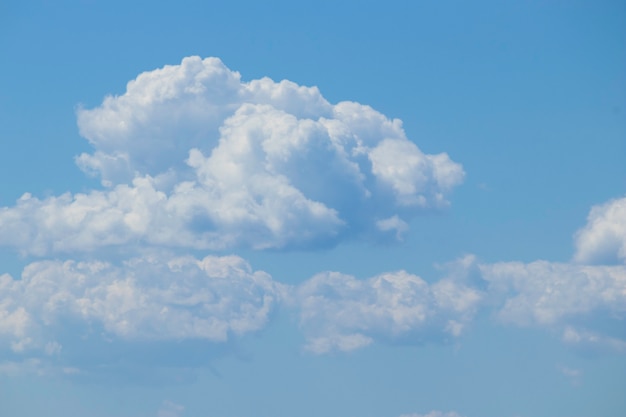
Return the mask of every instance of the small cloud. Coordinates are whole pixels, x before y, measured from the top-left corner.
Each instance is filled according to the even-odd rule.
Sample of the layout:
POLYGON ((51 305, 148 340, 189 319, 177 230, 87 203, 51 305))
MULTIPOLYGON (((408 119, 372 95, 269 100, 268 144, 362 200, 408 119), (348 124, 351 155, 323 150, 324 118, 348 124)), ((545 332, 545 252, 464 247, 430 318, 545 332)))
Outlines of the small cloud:
POLYGON ((583 373, 582 370, 560 365, 556 367, 560 373, 570 380, 573 385, 579 385, 581 382, 583 373))
POLYGON ((478 183, 477 186, 478 189, 486 192, 491 191, 491 188, 485 183, 478 183))
POLYGON ((157 414, 157 417, 182 417, 185 407, 181 405, 175 403, 171 401, 164 401, 162 405, 157 414))
POLYGON ((588 216, 586 226, 578 231, 575 236, 576 251, 574 257, 575 262, 587 264, 626 263, 626 197, 615 199, 603 204, 592 207, 588 216))
POLYGON ((409 230, 409 226, 406 222, 401 219, 396 215, 376 222, 376 225, 379 231, 386 232, 395 231, 395 236, 398 241, 402 241, 405 233, 409 230))
POLYGON ((562 366, 559 369, 563 375, 564 375, 571 378, 576 378, 582 375, 582 371, 575 369, 562 366))
POLYGON ((54 341, 46 343, 44 350, 44 351, 46 355, 51 356, 60 354, 62 349, 62 345, 55 341, 54 341))

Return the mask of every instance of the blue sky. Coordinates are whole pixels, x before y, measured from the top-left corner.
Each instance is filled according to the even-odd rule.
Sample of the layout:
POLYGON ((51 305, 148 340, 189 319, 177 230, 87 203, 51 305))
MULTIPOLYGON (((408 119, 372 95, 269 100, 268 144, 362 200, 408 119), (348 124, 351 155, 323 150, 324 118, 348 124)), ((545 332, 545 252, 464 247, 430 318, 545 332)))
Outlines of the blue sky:
POLYGON ((626 414, 626 36, 626 6, 619 2, 408 2, 210 2, 30 1, 0 4, 0 54, 4 57, 0 93, 0 416, 171 417, 543 417, 620 417, 626 414))

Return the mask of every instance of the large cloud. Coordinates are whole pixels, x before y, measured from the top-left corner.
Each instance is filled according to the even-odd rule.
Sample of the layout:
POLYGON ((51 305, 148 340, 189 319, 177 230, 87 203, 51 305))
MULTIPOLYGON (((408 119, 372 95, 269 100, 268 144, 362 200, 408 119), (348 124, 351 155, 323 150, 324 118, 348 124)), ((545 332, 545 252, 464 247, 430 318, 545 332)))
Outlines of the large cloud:
POLYGON ((86 338, 94 338, 102 342, 112 339, 133 342, 148 342, 192 340, 206 340, 212 342, 224 342, 232 337, 256 331, 264 327, 284 290, 265 273, 252 271, 247 263, 237 256, 215 257, 209 256, 200 260, 190 257, 168 257, 161 254, 130 259, 119 266, 97 261, 40 261, 32 263, 24 269, 21 279, 16 280, 6 274, 0 277, 0 341, 17 353, 42 352, 52 355, 61 352, 65 343, 73 343, 86 338))
POLYGON ((219 59, 185 58, 181 64, 144 73, 128 84, 126 94, 108 97, 96 109, 78 111, 79 132, 94 145, 95 153, 79 155, 77 162, 85 171, 100 175, 108 190, 38 199, 27 194, 13 207, 0 208, 0 244, 16 246, 23 252, 41 255, 51 252, 91 250, 101 246, 143 244, 209 249, 243 246, 257 248, 286 248, 331 245, 348 236, 402 235, 410 218, 424 209, 447 206, 446 194, 463 180, 464 171, 445 154, 427 155, 405 136, 400 120, 391 120, 369 107, 351 101, 330 105, 316 88, 303 87, 289 81, 275 82, 267 78, 242 83, 239 74, 226 68, 219 59))
POLYGON ((358 280, 351 276, 333 272, 319 274, 304 283, 298 288, 295 296, 300 309, 300 323, 307 338, 307 349, 317 354, 335 351, 350 351, 367 345, 376 340, 422 342, 460 335, 464 326, 473 316, 482 298, 481 292, 453 279, 444 279, 430 285, 419 277, 402 271, 380 275, 366 280, 358 280))
POLYGON ((626 197, 610 201, 604 204, 592 207, 587 220, 587 225, 576 234, 576 251, 574 260, 580 263, 608 263, 621 262, 626 263, 626 197))

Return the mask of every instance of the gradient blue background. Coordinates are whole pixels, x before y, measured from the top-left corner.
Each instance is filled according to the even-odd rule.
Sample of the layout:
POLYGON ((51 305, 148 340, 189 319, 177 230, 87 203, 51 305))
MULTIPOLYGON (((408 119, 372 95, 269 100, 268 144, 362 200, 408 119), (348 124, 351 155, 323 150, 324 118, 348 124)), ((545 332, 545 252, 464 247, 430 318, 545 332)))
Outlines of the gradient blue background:
MULTIPOLYGON (((107 94, 123 94, 126 83, 141 72, 176 63, 188 55, 217 56, 246 80, 267 76, 317 86, 329 101, 352 100, 367 104, 390 117, 402 119, 408 136, 427 153, 446 152, 468 172, 465 183, 454 192, 448 212, 416 218, 405 243, 388 247, 352 242, 324 251, 283 254, 244 250, 237 253, 281 282, 297 283, 322 270, 337 270, 365 278, 384 271, 405 269, 431 282, 440 275, 435 266, 471 252, 486 262, 536 260, 567 261, 573 253, 572 234, 584 224, 590 207, 626 193, 626 3, 619 1, 264 1, 7 1, 0 3, 0 205, 11 205, 26 191, 40 197, 99 188, 98 180, 86 177, 74 164, 73 157, 91 148, 78 134, 75 115, 76 106, 95 107, 107 94)), ((175 346, 170 349, 173 362, 189 360, 193 373, 175 367, 161 378, 147 378, 127 367, 113 371, 110 377, 95 381, 0 375, 0 417, 47 416, 124 417, 155 416, 165 400, 185 405, 184 417, 253 416, 396 417, 403 413, 454 410, 467 417, 626 416, 626 358, 622 355, 572 351, 547 330, 503 327, 485 317, 476 321, 459 346, 376 346, 352 353, 317 357, 301 353, 302 337, 286 317, 275 320, 265 331, 209 353, 199 348, 197 358, 177 358, 175 346), (582 370, 582 379, 573 382, 558 371, 561 366, 582 370)), ((26 260, 4 247, 0 252, 0 271, 18 275, 26 260)))

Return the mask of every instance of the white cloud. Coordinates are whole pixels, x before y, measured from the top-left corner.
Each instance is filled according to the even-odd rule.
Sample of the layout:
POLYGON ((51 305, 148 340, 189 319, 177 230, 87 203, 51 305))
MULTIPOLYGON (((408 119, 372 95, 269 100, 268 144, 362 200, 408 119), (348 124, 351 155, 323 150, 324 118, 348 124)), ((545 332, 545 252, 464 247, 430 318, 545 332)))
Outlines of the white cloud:
POLYGON ((626 266, 591 266, 537 261, 528 264, 513 262, 479 265, 485 280, 489 282, 491 295, 504 301, 497 314, 501 320, 521 325, 551 325, 565 322, 571 318, 583 316, 600 311, 623 317, 626 313, 626 266))
POLYGON ((578 369, 568 367, 564 366, 559 366, 558 369, 564 376, 574 379, 582 376, 582 371, 578 369))
POLYGON ((275 82, 267 78, 242 83, 240 75, 226 68, 219 59, 190 57, 175 65, 144 73, 129 83, 123 96, 108 96, 99 107, 77 111, 79 130, 95 148, 93 153, 80 155, 76 161, 85 171, 100 175, 108 190, 38 199, 26 194, 12 207, 0 208, 0 245, 15 246, 26 255, 93 250, 102 246, 151 245, 212 249, 242 246, 257 248, 288 248, 335 244, 343 238, 365 235, 380 236, 392 233, 399 237, 408 229, 407 221, 423 209, 447 206, 446 194, 463 180, 464 170, 445 154, 427 155, 405 136, 401 121, 389 119, 368 106, 348 101, 330 105, 315 87, 304 87, 288 81, 275 82))
POLYGON ((81 340, 90 340, 97 346, 111 342, 142 343, 194 340, 225 342, 233 336, 258 331, 266 325, 272 312, 283 303, 296 308, 307 339, 307 349, 315 353, 355 350, 379 340, 421 342, 459 336, 476 311, 483 294, 458 280, 447 278, 430 285, 418 277, 402 271, 384 274, 362 281, 350 276, 334 272, 319 274, 296 287, 279 284, 264 272, 254 272, 244 260, 235 256, 208 256, 200 260, 187 256, 169 256, 163 253, 148 254, 117 264, 99 261, 37 261, 26 266, 19 281, 5 274, 0 281, 0 347, 10 348, 16 354, 57 360, 72 354, 81 340))
POLYGON ((0 375, 16 376, 21 375, 27 374, 36 375, 42 375, 47 374, 45 370, 42 366, 41 360, 33 358, 29 358, 21 361, 6 361, 0 362, 0 375))
MULTIPOLYGON (((379 341, 414 343, 458 337, 480 307, 491 308, 503 323, 540 326, 560 329, 564 343, 585 348, 596 347, 618 352, 626 351, 623 331, 617 329, 626 317, 626 265, 587 265, 541 261, 480 264, 472 254, 444 266, 445 278, 430 284, 418 277, 403 271, 386 273, 363 281, 337 272, 320 273, 296 287, 281 285, 262 272, 253 272, 245 261, 237 257, 207 257, 201 260, 190 257, 163 256, 161 252, 146 251, 147 255, 116 264, 94 261, 39 261, 26 266, 20 281, 5 274, 0 277, 0 343, 19 357, 34 351, 52 359, 64 356, 74 341, 62 335, 63 322, 79 327, 74 337, 92 336, 99 331, 107 338, 129 341, 203 340, 212 342, 227 341, 231 336, 260 330, 267 322, 271 311, 283 301, 298 311, 301 327, 311 352, 351 351, 379 341)), ((198 167, 199 183, 180 183, 169 197, 158 189, 150 178, 136 178, 132 186, 121 184, 109 190, 76 197, 61 196, 48 199, 46 210, 30 210, 30 206, 40 207, 42 202, 29 196, 20 199, 17 210, 5 209, 18 226, 18 213, 40 213, 39 222, 56 226, 54 238, 42 242, 73 250, 96 247, 99 239, 124 240, 143 239, 156 246, 176 245, 180 241, 195 242, 196 235, 184 229, 184 220, 193 218, 178 199, 202 200, 194 192, 210 175, 209 157, 192 152, 190 165, 198 167), (118 226, 118 234, 102 232, 111 217, 125 219, 127 227, 118 226), (109 210, 102 210, 91 201, 108 201, 109 210), (180 229, 166 225, 169 217, 180 229), (66 238, 68 228, 76 234, 66 238)), ((377 222, 379 228, 401 231, 403 224, 396 216, 377 222)), ((42 231, 33 226, 31 231, 35 243, 42 231)), ((242 215, 218 208, 224 217, 242 215)), ((223 238, 238 239, 234 232, 223 238)), ((25 216, 21 227, 29 227, 25 216)))
POLYGON ((157 414, 157 417, 182 417, 185 407, 181 405, 175 403, 171 401, 164 401, 162 405, 157 414))
POLYGON ((0 342, 4 341, 16 352, 27 353, 37 349, 49 355, 63 355, 66 344, 87 337, 132 341, 203 340, 222 343, 232 336, 256 331, 264 327, 282 295, 283 288, 274 282, 267 273, 253 271, 245 261, 235 256, 216 257, 208 256, 200 260, 190 257, 168 257, 161 255, 130 259, 119 267, 106 262, 44 261, 32 263, 25 268, 20 281, 4 275, 0 283, 0 342), (102 336, 96 333, 102 328, 102 336))
POLYGON ((300 324, 307 337, 307 350, 319 354, 334 351, 349 351, 366 346, 376 340, 399 340, 408 338, 419 341, 459 335, 465 325, 472 317, 483 294, 449 278, 430 285, 418 277, 403 271, 380 275, 366 280, 358 280, 354 277, 334 272, 320 273, 302 284, 296 291, 296 297, 300 310, 300 324))
POLYGON ((577 232, 575 237, 576 249, 574 260, 580 263, 605 263, 626 262, 626 197, 618 199, 612 200, 604 204, 595 206, 591 210, 588 216, 587 223, 585 227, 577 232))
POLYGON ((529 263, 513 262, 503 262, 491 264, 480 264, 472 257, 467 258, 468 262, 460 262, 455 265, 462 271, 478 270, 480 277, 488 283, 489 305, 496 311, 496 315, 502 322, 525 326, 532 325, 558 329, 562 332, 562 341, 578 348, 626 352, 626 343, 623 323, 626 318, 626 265, 610 265, 623 257, 626 234, 626 198, 610 201, 591 209, 586 227, 576 233, 576 252, 572 263, 537 261, 529 263))
MULTIPOLYGON (((538 326, 562 332, 562 339, 564 343, 580 349, 619 352, 626 352, 626 334, 623 330, 626 317, 626 266, 614 265, 584 265, 569 263, 558 263, 543 261, 536 261, 531 263, 509 262, 490 264, 476 264, 482 278, 488 283, 486 303, 502 323, 523 326, 538 326)), ((469 270, 473 266, 467 262, 464 266, 469 270)))
POLYGON ((42 256, 51 253, 91 252, 103 247, 135 247, 139 246, 174 247, 201 249, 220 249, 242 245, 259 248, 312 245, 318 240, 336 238, 343 223, 337 217, 335 211, 304 198, 302 194, 288 185, 267 178, 257 177, 248 184, 246 188, 267 187, 266 194, 258 199, 252 198, 247 190, 235 187, 225 188, 221 195, 216 188, 209 193, 202 185, 189 182, 179 184, 169 196, 158 190, 154 178, 136 178, 131 186, 121 184, 108 191, 93 191, 87 194, 65 195, 40 200, 29 195, 22 196, 15 207, 7 208, 0 212, 0 244, 17 246, 22 253, 42 256))
POLYGON ((579 348, 586 349, 610 351, 618 353, 622 353, 626 352, 626 341, 621 339, 604 335, 584 329, 579 329, 572 326, 568 326, 563 330, 562 340, 568 344, 579 348))
POLYGON ((395 215, 389 218, 380 220, 375 223, 378 229, 384 232, 389 231, 395 231, 397 241, 398 240, 402 240, 403 236, 409 229, 409 225, 398 217, 399 216, 395 215))

